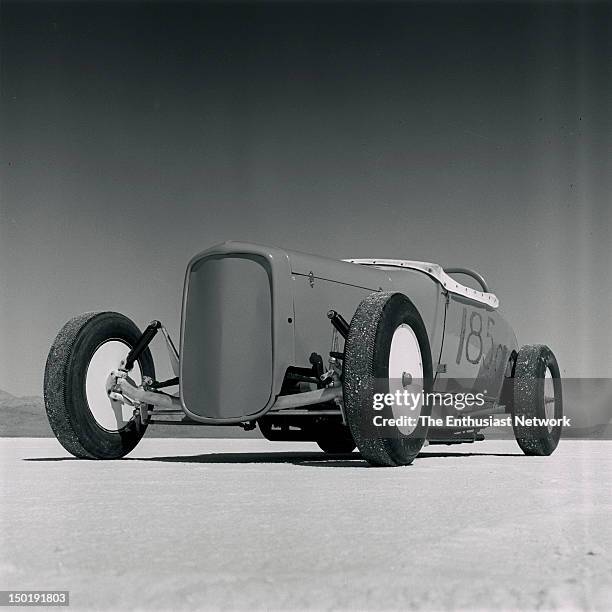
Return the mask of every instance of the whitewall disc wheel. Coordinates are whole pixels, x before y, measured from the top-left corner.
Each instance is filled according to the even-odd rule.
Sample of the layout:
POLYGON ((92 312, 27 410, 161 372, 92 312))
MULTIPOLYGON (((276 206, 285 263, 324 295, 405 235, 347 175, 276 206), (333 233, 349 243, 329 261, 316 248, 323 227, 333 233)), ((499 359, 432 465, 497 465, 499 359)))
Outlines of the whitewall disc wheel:
MULTIPOLYGON (((555 390, 554 377, 550 367, 547 367, 545 372, 544 383, 544 410, 546 419, 551 420, 555 418, 555 390)), ((554 427, 550 422, 547 427, 550 433, 553 431, 554 427)))
MULTIPOLYGON (((122 362, 128 355, 130 348, 124 341, 112 339, 101 344, 94 352, 88 365, 85 377, 85 393, 88 407, 98 425, 108 431, 120 431, 126 427, 133 417, 133 407, 128 404, 109 398, 106 387, 106 381, 110 372, 119 368, 122 362)), ((139 364, 135 363, 133 368, 129 375, 137 387, 143 382, 139 364)))
MULTIPOLYGON (((389 391, 393 393, 406 390, 410 392, 411 397, 420 398, 423 390, 423 365, 420 345, 414 329, 406 323, 401 323, 396 329, 392 337, 388 363, 389 391)), ((403 416, 411 417, 410 423, 398 426, 399 431, 404 435, 410 435, 415 431, 421 413, 422 403, 419 398, 408 406, 399 406, 394 404, 391 408, 394 417, 399 418, 403 416)))

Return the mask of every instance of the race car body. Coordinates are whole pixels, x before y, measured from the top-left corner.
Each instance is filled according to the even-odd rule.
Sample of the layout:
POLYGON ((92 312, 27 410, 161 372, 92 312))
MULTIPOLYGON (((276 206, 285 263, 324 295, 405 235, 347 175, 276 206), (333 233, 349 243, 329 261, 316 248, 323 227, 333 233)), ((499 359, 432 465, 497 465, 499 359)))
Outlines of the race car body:
POLYGON ((429 339, 438 389, 445 389, 449 380, 469 382, 476 389, 487 390, 490 402, 498 400, 509 358, 518 348, 514 333, 499 313, 498 300, 493 294, 460 285, 435 264, 396 260, 338 260, 246 243, 227 242, 194 256, 187 268, 182 310, 180 396, 186 413, 195 420, 210 423, 246 421, 264 415, 280 393, 287 369, 291 366, 310 368, 309 359, 312 353, 326 355, 331 348, 333 332, 325 313, 333 309, 350 320, 362 300, 373 292, 400 292, 410 299, 422 317, 429 339))

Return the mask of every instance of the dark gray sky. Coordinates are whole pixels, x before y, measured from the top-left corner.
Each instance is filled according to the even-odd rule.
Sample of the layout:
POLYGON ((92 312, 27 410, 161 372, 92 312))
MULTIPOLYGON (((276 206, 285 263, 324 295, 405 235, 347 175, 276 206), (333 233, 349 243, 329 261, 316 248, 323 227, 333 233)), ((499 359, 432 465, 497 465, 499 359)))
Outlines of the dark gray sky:
POLYGON ((0 388, 19 394, 40 394, 45 356, 57 330, 70 316, 92 309, 118 309, 142 324, 161 317, 178 337, 180 296, 185 265, 192 254, 224 239, 240 239, 289 247, 335 257, 386 256, 476 267, 490 280, 521 343, 546 342, 553 348, 566 375, 610 376, 612 357, 612 8, 608 4, 280 3, 1 3, 0 343, 0 388))

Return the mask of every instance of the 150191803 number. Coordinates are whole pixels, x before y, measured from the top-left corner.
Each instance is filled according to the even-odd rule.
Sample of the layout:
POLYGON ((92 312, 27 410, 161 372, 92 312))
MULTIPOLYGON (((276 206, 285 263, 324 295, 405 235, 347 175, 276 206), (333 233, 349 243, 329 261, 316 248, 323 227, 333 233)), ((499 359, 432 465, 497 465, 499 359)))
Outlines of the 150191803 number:
POLYGON ((13 591, 0 591, 0 605, 5 606, 69 606, 69 591, 37 591, 27 590, 20 591, 17 590, 13 591))

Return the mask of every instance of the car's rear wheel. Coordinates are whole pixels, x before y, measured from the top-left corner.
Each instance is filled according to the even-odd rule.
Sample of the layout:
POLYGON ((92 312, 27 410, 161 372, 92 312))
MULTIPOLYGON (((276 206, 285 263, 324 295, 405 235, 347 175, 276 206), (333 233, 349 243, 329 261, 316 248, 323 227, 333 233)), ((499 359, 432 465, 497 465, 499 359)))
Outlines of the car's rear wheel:
MULTIPOLYGON (((109 398, 106 385, 109 374, 118 368, 140 336, 140 331, 132 321, 123 315, 113 312, 85 313, 71 319, 58 334, 50 350, 46 364, 44 380, 45 407, 51 427, 57 438, 67 451, 79 458, 112 459, 119 458, 132 451, 142 437, 146 428, 133 414, 133 407, 109 398)), ((146 348, 128 375, 136 385, 140 385, 144 376, 155 378, 154 362, 150 351, 146 348)))
POLYGON ((422 397, 430 391, 433 379, 431 353, 427 332, 420 315, 410 300, 400 293, 375 292, 363 300, 352 318, 345 346, 343 391, 346 416, 351 433, 362 456, 371 464, 385 466, 409 465, 417 456, 425 441, 428 427, 426 418, 432 409, 423 400, 411 407, 396 405, 374 408, 375 394, 381 395, 404 391, 422 397))
POLYGON ((544 345, 526 345, 520 349, 517 357, 514 376, 513 406, 513 426, 516 439, 520 447, 526 455, 536 455, 543 456, 550 455, 557 447, 562 431, 563 406, 560 373, 556 359, 550 348, 544 345), (537 424, 528 424, 527 419, 537 419, 545 422, 537 424), (553 418, 557 423, 550 422, 553 418))

